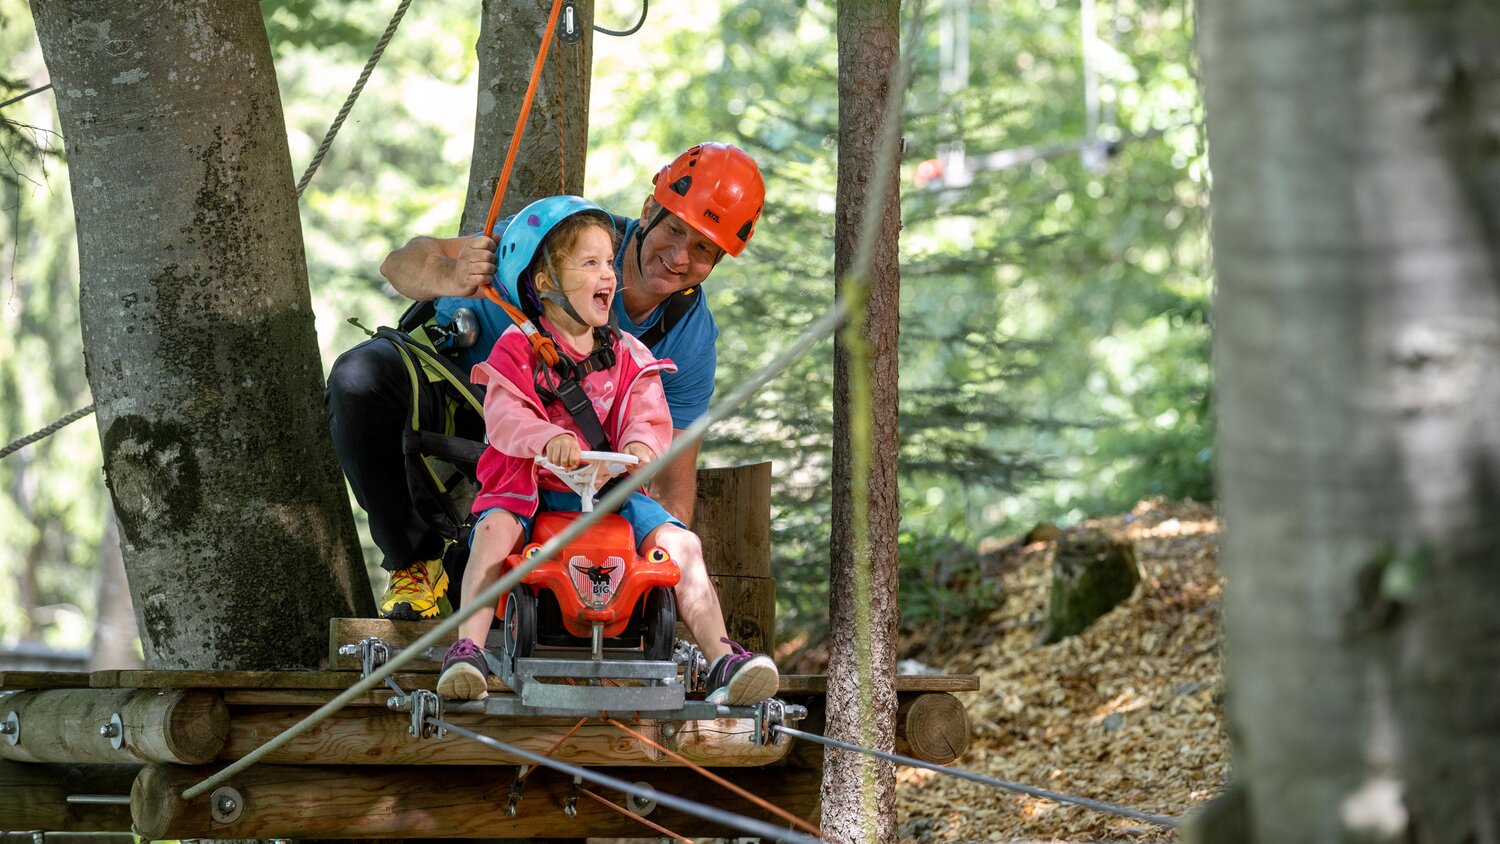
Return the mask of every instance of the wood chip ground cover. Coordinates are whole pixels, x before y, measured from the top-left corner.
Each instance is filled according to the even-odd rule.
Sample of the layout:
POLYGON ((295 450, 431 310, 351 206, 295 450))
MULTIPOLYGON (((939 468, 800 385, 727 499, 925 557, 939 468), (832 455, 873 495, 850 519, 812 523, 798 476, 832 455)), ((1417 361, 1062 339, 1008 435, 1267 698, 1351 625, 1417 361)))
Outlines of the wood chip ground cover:
MULTIPOLYGON (((988 618, 957 635, 944 634, 954 649, 929 654, 926 661, 945 672, 978 674, 982 691, 959 694, 970 714, 973 738, 970 750, 954 766, 1006 780, 1176 818, 1217 794, 1228 779, 1228 753, 1221 706, 1222 678, 1219 649, 1219 613, 1223 583, 1216 564, 1218 522, 1209 506, 1154 501, 1141 503, 1128 515, 1088 523, 1134 543, 1144 580, 1133 596, 1082 634, 1047 647, 1035 646, 1049 595, 1052 543, 1040 542, 1011 550, 996 561, 1003 605, 988 618)), ((904 842, 1176 841, 1176 832, 1137 821, 1012 793, 916 769, 902 769, 898 776, 900 832, 904 842)))

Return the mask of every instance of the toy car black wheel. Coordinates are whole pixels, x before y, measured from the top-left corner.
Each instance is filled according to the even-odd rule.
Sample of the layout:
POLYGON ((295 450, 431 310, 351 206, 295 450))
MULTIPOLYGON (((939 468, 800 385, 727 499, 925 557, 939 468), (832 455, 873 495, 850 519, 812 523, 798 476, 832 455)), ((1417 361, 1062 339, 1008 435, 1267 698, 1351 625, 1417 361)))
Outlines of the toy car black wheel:
POLYGON ((643 639, 643 658, 647 660, 671 660, 673 655, 677 614, 673 590, 666 587, 653 587, 647 595, 644 608, 645 632, 643 639))
POLYGON ((516 660, 528 657, 533 653, 537 638, 536 595, 529 586, 522 585, 516 587, 509 593, 504 614, 503 645, 505 662, 511 671, 516 670, 516 660))

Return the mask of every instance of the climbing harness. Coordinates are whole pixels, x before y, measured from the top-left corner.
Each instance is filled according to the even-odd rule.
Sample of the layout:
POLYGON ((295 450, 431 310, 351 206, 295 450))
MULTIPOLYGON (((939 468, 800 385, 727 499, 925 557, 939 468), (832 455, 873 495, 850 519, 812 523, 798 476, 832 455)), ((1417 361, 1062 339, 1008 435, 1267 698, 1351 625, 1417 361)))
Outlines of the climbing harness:
MULTIPOLYGON (((409 7, 411 0, 401 0, 386 29, 374 48, 359 77, 296 186, 295 196, 299 199, 323 160, 340 128, 357 100, 409 7)), ((0 450, 0 459, 29 444, 45 438, 63 427, 89 415, 95 411, 97 405, 90 403, 32 434, 12 442, 0 450)), ((51 87, 49 83, 0 104, 3 107, 51 87)))

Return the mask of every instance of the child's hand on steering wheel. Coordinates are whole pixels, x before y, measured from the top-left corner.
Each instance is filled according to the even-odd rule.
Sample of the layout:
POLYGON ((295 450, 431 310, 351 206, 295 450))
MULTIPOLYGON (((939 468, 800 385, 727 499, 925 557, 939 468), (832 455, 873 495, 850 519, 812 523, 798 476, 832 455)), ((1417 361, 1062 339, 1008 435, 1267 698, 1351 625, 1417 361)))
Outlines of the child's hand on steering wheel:
POLYGON ((637 458, 639 462, 635 469, 641 468, 655 460, 658 456, 654 450, 642 443, 638 442, 632 442, 624 446, 623 452, 637 458))
POLYGON ((581 460, 581 451, 576 436, 570 433, 559 434, 548 442, 544 449, 544 455, 548 461, 568 470, 577 468, 581 460))

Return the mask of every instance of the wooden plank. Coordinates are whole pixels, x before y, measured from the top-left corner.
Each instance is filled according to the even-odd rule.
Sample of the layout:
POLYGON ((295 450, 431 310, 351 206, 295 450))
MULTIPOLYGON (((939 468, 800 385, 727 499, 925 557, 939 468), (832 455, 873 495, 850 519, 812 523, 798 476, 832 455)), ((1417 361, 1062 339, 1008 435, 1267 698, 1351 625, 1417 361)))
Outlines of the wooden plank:
MULTIPOLYGON (((976 691, 981 689, 977 675, 902 675, 895 678, 896 692, 947 692, 976 691)), ((795 695, 799 694, 824 695, 827 690, 827 675, 784 675, 780 678, 779 693, 783 695, 795 695)))
POLYGON ((697 470, 697 497, 692 528, 702 542, 708 570, 711 574, 741 577, 771 578, 770 512, 771 462, 757 464, 697 470))
MULTIPOLYGON (((232 707, 241 706, 297 706, 318 708, 337 697, 340 692, 336 690, 233 689, 223 691, 224 701, 232 707)), ((357 696, 346 705, 353 707, 386 707, 392 692, 388 689, 371 691, 357 696)))
MULTIPOLYGON (((132 792, 132 813, 137 831, 150 840, 198 838, 236 839, 305 838, 617 838, 655 835, 635 819, 581 796, 572 819, 561 810, 572 779, 545 768, 529 778, 515 819, 506 816, 506 798, 516 773, 515 767, 351 767, 255 765, 226 782, 240 794, 242 811, 234 822, 220 823, 211 819, 208 794, 185 802, 180 793, 219 769, 153 766, 142 771, 132 792)), ((737 769, 720 773, 751 792, 804 818, 816 811, 822 772, 777 767, 737 769)), ((686 796, 729 812, 777 822, 767 812, 718 787, 706 792, 701 774, 682 768, 614 768, 606 773, 626 781, 647 783, 661 793, 686 796)), ((658 806, 648 818, 678 833, 694 837, 726 837, 740 834, 718 825, 658 806)), ((622 796, 597 786, 589 789, 618 804, 622 796)))
POLYGON ((88 688, 90 684, 90 672, 0 671, 0 690, 71 688, 88 688))
MULTIPOLYGON (((305 765, 498 765, 523 763, 523 759, 453 734, 441 738, 415 739, 408 734, 410 715, 370 707, 338 711, 264 757, 264 762, 305 765)), ((680 764, 643 741, 597 719, 580 725, 578 718, 498 718, 476 714, 451 713, 444 719, 534 753, 551 754, 559 760, 582 766, 676 765, 680 764)), ((782 760, 792 743, 784 738, 769 747, 753 743, 754 724, 750 719, 720 719, 705 721, 675 722, 648 721, 628 725, 651 741, 674 750, 696 764, 724 767, 764 766, 782 760)), ((242 758, 308 715, 307 708, 236 707, 232 714, 230 736, 220 755, 221 762, 242 758)))
MULTIPOLYGON (((347 689, 360 679, 358 673, 347 671, 299 671, 293 672, 249 671, 141 670, 96 672, 92 681, 96 688, 140 688, 183 689, 195 688, 230 689, 339 690, 347 689)), ((435 688, 437 677, 434 673, 398 673, 394 677, 402 689, 435 688)), ((489 690, 499 692, 510 691, 496 678, 491 678, 489 690)))
POLYGON ((87 804, 68 804, 67 797, 74 794, 97 794, 129 797, 132 784, 139 770, 139 765, 96 765, 92 766, 40 764, 0 761, 0 830, 93 832, 110 831, 129 832, 131 823, 129 805, 87 804))
MULTIPOLYGON (((334 670, 361 670, 360 656, 339 655, 338 650, 343 644, 355 644, 369 637, 378 638, 392 648, 404 649, 440 624, 439 620, 422 621, 395 621, 387 619, 335 619, 330 619, 329 664, 334 670)), ((412 672, 436 672, 440 670, 442 656, 449 643, 434 647, 435 653, 421 655, 402 666, 404 670, 412 672)), ((500 630, 491 630, 486 643, 498 652, 502 642, 500 630)))
MULTIPOLYGON (((719 598, 729 637, 754 652, 769 653, 774 648, 775 634, 775 582, 768 578, 710 575, 719 598)), ((684 624, 679 621, 674 635, 681 640, 694 641, 684 624)))

